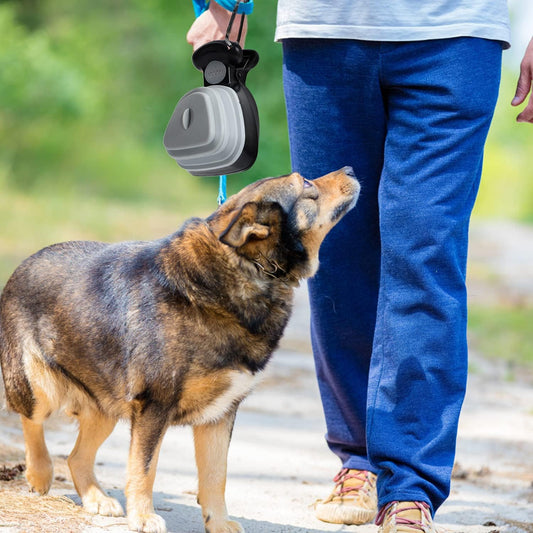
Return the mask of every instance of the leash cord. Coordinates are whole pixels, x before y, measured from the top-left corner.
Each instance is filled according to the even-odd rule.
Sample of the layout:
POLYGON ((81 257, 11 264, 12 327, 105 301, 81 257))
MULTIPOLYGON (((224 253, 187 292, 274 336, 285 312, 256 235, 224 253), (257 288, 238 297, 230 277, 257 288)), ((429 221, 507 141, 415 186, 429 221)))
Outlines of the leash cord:
MULTIPOLYGON (((227 195, 227 175, 219 175, 219 190, 217 200, 219 207, 226 201, 227 195)), ((236 0, 236 2, 230 19, 227 27, 225 39, 229 46, 231 44, 229 37, 233 24, 240 2, 240 0, 236 0)), ((244 13, 241 17, 241 22, 239 30, 238 41, 240 41, 245 16, 244 13)))
POLYGON ((219 178, 219 190, 217 200, 219 206, 220 206, 225 202, 227 197, 226 186, 226 180, 227 176, 225 175, 220 175, 219 178))
MULTIPOLYGON (((227 42, 228 46, 231 45, 230 37, 230 33, 240 4, 240 0, 236 0, 226 31, 225 40, 227 42)), ((243 26, 244 22, 245 14, 242 14, 241 17, 240 25, 238 34, 237 41, 240 45, 240 41, 242 34, 243 26)))

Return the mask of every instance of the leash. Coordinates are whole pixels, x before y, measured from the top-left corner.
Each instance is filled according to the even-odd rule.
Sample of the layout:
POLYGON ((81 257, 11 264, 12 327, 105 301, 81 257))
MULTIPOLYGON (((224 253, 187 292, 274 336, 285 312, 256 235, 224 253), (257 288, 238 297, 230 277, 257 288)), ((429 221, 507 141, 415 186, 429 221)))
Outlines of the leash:
POLYGON ((227 176, 225 175, 220 175, 219 178, 219 190, 217 200, 218 206, 220 206, 226 201, 227 197, 227 176))
MULTIPOLYGON (((236 0, 234 6, 232 6, 233 2, 232 0, 216 0, 220 5, 226 9, 233 11, 227 27, 225 39, 229 46, 230 42, 229 36, 236 16, 241 5, 241 0, 236 0)), ((238 43, 241 39, 245 16, 251 12, 253 8, 253 0, 244 0, 242 4, 241 17, 240 25, 237 39, 238 43)), ((217 200, 218 205, 221 206, 227 199, 227 175, 219 175, 219 188, 217 200)), ((209 0, 192 0, 196 18, 209 8, 209 0)))

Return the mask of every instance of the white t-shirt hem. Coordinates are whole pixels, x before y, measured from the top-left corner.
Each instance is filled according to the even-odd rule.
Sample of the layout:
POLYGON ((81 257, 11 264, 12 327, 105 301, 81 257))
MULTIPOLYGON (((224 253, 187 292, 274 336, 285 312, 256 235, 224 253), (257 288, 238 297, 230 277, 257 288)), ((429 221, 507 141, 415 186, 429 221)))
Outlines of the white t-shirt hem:
POLYGON ((393 42, 398 41, 416 41, 462 37, 473 37, 501 41, 503 48, 510 48, 510 32, 506 29, 498 26, 471 24, 466 23, 442 26, 420 27, 379 27, 343 25, 309 24, 291 24, 278 25, 275 35, 275 40, 280 41, 284 39, 295 38, 353 39, 357 40, 393 42))

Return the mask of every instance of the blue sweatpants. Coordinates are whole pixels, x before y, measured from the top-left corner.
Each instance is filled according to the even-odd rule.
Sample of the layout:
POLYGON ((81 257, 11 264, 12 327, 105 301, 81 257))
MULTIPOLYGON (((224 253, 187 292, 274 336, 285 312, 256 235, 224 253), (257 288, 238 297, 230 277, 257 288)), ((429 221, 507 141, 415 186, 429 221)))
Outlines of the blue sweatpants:
POLYGON ((309 282, 312 344, 327 427, 327 443, 345 467, 371 470, 378 474, 379 507, 396 500, 426 501, 434 512, 448 496, 455 449, 458 419, 466 388, 467 366, 465 278, 469 219, 480 181, 484 145, 497 97, 501 67, 501 43, 473 38, 457 38, 415 42, 373 42, 350 40, 290 39, 283 42, 284 82, 293 170, 311 179, 350 164, 363 187, 358 204, 329 234, 321 249, 319 273, 309 282))

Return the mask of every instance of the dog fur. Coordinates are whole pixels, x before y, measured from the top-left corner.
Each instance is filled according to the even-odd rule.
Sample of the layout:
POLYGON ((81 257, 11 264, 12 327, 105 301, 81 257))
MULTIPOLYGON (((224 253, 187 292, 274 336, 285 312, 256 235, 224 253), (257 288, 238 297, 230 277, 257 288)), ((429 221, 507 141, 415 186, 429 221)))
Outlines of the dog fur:
POLYGON ((119 418, 131 421, 131 437, 126 488, 128 524, 132 530, 157 533, 166 531, 164 520, 153 511, 152 490, 160 445, 166 429, 173 424, 192 424, 199 481, 198 498, 208 533, 230 533, 243 531, 239 524, 229 520, 224 499, 227 451, 238 405, 251 390, 278 343, 290 315, 294 286, 317 271, 319 246, 329 230, 354 206, 360 190, 350 166, 310 182, 297 174, 260 180, 233 196, 207 219, 191 218, 174 234, 156 241, 109 244, 97 242, 67 242, 47 247, 25 260, 8 280, 0 300, 0 356, 8 406, 21 415, 26 451, 27 479, 31 489, 46 495, 52 482, 52 463, 44 441, 43 421, 54 411, 62 408, 79 421, 79 435, 68 462, 75 486, 87 511, 115 517, 124 514, 120 504, 105 494, 95 479, 93 468, 97 450, 112 431, 119 418))

